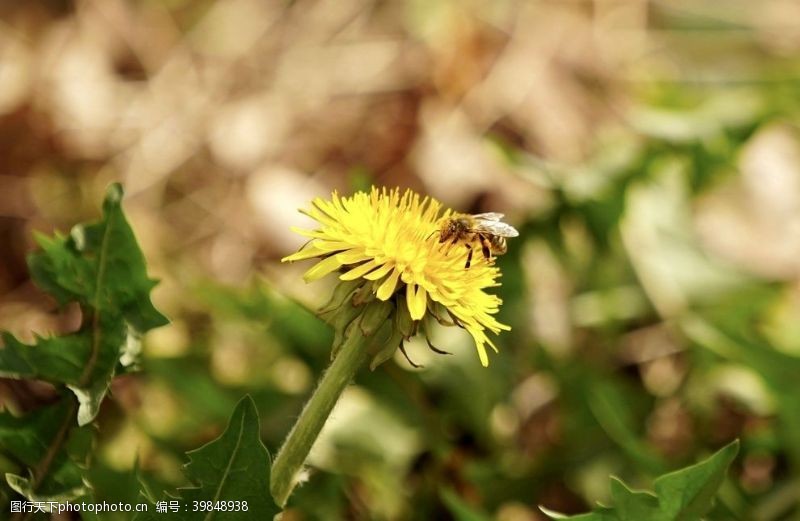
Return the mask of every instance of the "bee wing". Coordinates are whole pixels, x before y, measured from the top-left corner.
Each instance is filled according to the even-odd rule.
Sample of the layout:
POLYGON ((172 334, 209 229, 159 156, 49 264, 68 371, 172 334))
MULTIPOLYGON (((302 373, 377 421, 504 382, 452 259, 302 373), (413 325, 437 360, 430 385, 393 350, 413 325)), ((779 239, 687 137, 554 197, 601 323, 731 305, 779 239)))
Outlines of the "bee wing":
POLYGON ((484 232, 501 237, 516 237, 520 234, 514 227, 506 223, 498 221, 482 220, 478 220, 477 232, 478 231, 484 232))
POLYGON ((475 214, 471 216, 477 220, 492 221, 500 221, 504 216, 504 214, 495 212, 486 212, 488 213, 475 214))

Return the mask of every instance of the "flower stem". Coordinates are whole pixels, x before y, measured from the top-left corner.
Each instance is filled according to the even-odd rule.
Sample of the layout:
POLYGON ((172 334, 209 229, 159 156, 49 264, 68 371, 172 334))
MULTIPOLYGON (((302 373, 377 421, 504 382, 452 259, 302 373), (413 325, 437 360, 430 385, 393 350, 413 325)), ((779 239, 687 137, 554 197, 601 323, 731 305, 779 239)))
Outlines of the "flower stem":
POLYGON ((356 328, 346 340, 326 371, 321 378, 318 385, 277 454, 272 465, 270 489, 274 499, 279 506, 283 507, 294 487, 296 475, 301 468, 312 446, 340 396, 359 368, 363 365, 367 358, 366 338, 361 335, 359 330, 356 328))

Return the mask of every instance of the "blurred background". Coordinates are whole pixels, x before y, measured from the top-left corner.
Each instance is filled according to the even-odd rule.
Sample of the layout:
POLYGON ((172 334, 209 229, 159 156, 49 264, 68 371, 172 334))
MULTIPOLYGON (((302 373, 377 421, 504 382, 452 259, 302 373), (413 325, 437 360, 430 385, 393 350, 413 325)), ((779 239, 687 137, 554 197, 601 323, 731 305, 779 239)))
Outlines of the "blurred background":
MULTIPOLYGON (((310 264, 280 265, 279 259, 304 243, 288 226, 314 226, 296 212, 314 197, 378 186, 413 188, 463 212, 500 211, 522 232, 499 262, 503 272, 501 320, 514 328, 497 339, 501 351, 482 369, 469 336, 450 330, 434 331, 435 343, 455 356, 439 357, 415 341, 407 351, 424 368, 414 369, 401 357, 359 375, 340 403, 311 456, 307 482, 293 496, 283 520, 543 520, 537 505, 573 514, 609 499, 609 473, 645 489, 659 473, 690 464, 738 436, 744 444, 710 519, 800 520, 800 106, 800 4, 792 0, 495 0, 296 0, 89 0, 3 1, 0 6, 0 327, 24 338, 76 328, 75 310, 62 310, 30 283, 25 262, 36 232, 51 233, 97 217, 106 185, 119 179, 127 191, 125 208, 159 285, 153 301, 173 322, 147 335, 141 373, 118 378, 100 416, 93 483, 101 499, 132 502, 138 493, 133 466, 155 487, 182 486, 184 453, 219 435, 240 396, 250 392, 259 404, 264 442, 274 454, 327 361, 332 333, 312 312, 329 296, 331 280, 305 285, 300 276, 310 264)), ((0 399, 10 410, 25 411, 48 399, 48 387, 0 380, 0 399)))

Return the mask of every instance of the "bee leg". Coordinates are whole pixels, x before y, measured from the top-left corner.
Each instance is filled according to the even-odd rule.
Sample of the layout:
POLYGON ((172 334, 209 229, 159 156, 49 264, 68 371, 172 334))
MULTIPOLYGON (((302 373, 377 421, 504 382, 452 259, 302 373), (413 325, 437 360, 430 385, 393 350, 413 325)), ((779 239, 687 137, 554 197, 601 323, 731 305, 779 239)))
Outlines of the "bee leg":
POLYGON ((402 353, 411 366, 415 368, 418 368, 423 367, 419 364, 417 364, 411 360, 406 351, 404 345, 405 344, 401 341, 399 348, 402 353))
POLYGON ((473 249, 471 245, 467 244, 466 246, 468 250, 468 253, 465 265, 465 269, 467 269, 470 267, 473 254, 473 249))
POLYGON ((487 261, 491 259, 491 245, 489 239, 481 235, 481 241, 482 253, 484 257, 487 261))
MULTIPOLYGON (((458 244, 458 237, 454 237, 448 244, 446 248, 446 251, 449 252, 452 247, 457 244, 458 244)), ((440 242, 444 242, 442 241, 440 240, 440 242)))

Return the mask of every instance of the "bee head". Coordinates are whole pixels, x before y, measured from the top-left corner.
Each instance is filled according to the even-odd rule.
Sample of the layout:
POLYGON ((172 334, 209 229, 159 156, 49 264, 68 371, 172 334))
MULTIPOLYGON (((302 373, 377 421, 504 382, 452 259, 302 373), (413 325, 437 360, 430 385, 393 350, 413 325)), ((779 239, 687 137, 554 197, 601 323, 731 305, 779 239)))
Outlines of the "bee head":
POLYGON ((470 230, 470 221, 464 217, 453 217, 443 221, 440 230, 440 237, 439 242, 444 242, 455 237, 459 237, 470 230))

